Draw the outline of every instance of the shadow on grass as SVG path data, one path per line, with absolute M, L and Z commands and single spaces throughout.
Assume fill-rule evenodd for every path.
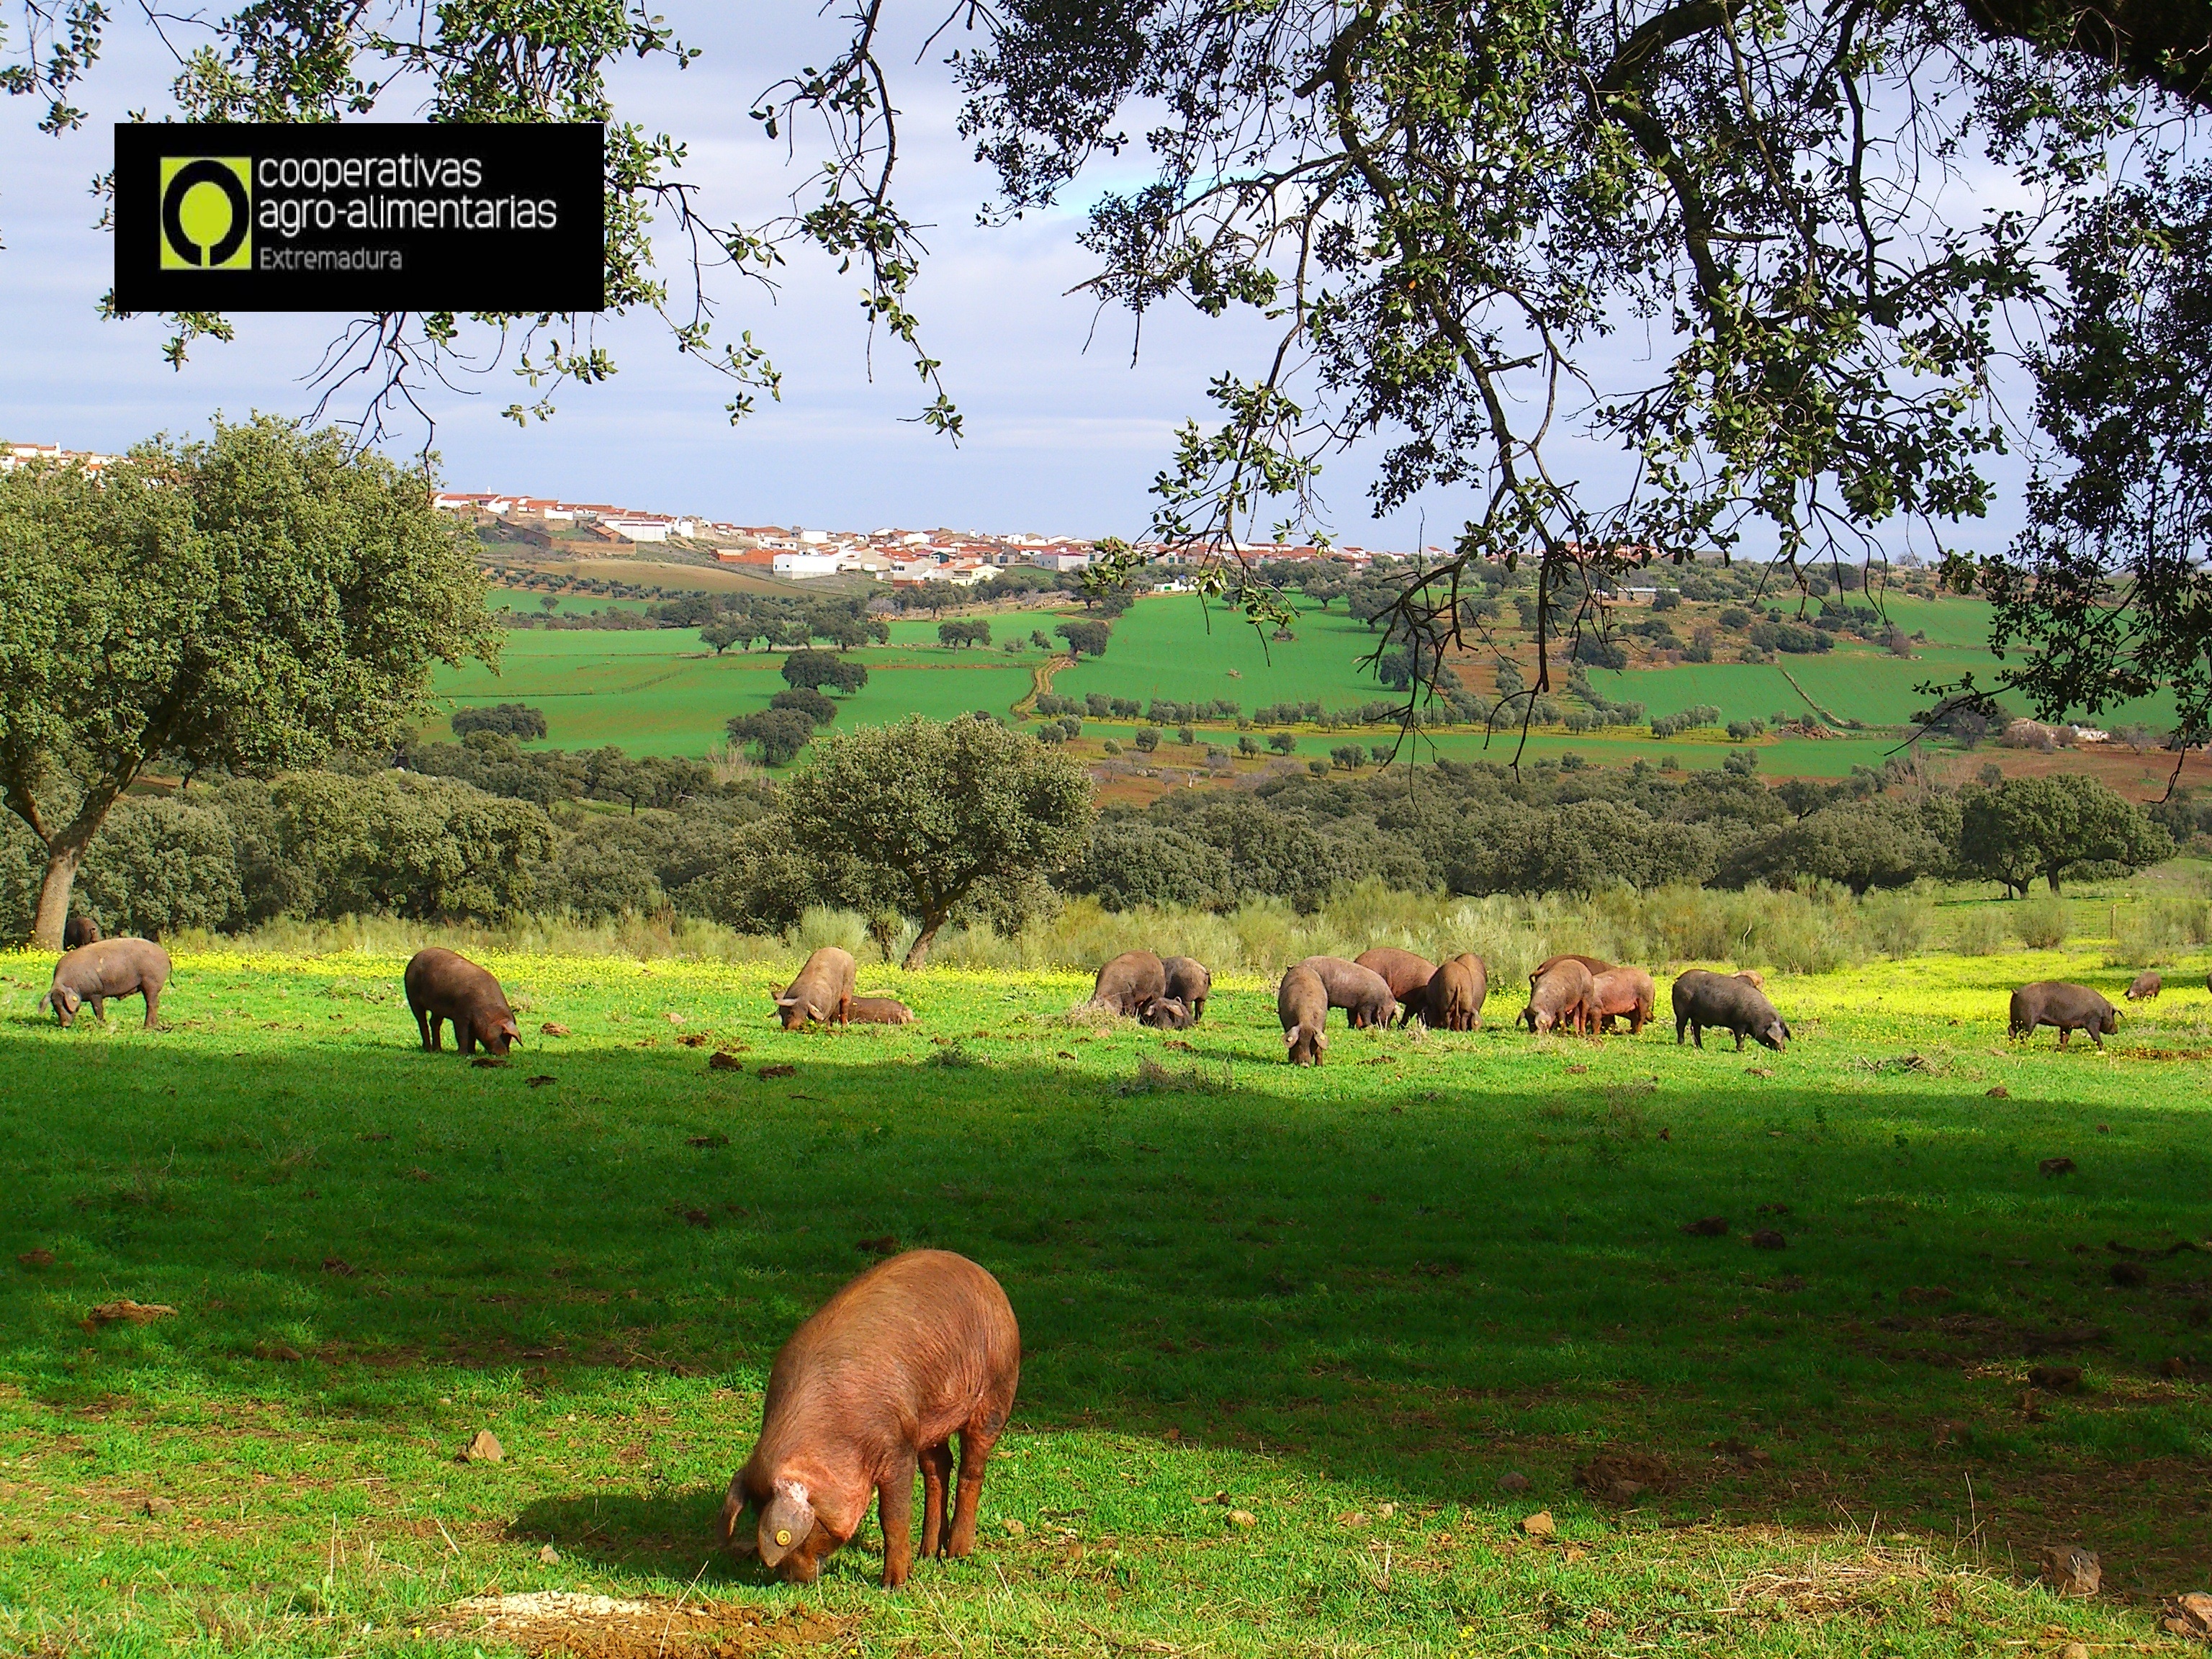
M 742 1073 L 709 1073 L 695 1048 L 574 1049 L 484 1070 L 392 1040 L 217 1054 L 224 1035 L 80 1041 L 0 1024 L 0 1068 L 25 1106 L 0 1115 L 0 1170 L 13 1194 L 0 1249 L 59 1258 L 0 1279 L 0 1317 L 17 1334 L 12 1380 L 57 1403 L 111 1393 L 137 1374 L 409 1412 L 450 1364 L 513 1368 L 527 1388 L 580 1387 L 606 1367 L 702 1375 L 752 1389 L 789 1330 L 886 1240 L 961 1250 L 1005 1282 L 1025 1334 L 1020 1422 L 1260 1449 L 1436 1501 L 1489 1499 L 1506 1468 L 1548 1472 L 1555 1485 L 1608 1442 L 1650 1449 L 1674 1471 L 1660 1498 L 1678 1511 L 1763 1519 L 1869 1504 L 1948 1530 L 1966 1467 L 2051 1495 L 2030 1530 L 2067 1506 L 2117 1533 L 2146 1524 L 2120 1482 L 2066 1476 L 2198 1455 L 2212 1431 L 2199 1390 L 2163 1376 L 2163 1360 L 2203 1349 L 2203 1270 L 2161 1261 L 2118 1285 L 2104 1240 L 2155 1245 L 2203 1231 L 2206 1161 L 2185 1116 L 2130 1098 L 2152 1075 L 2069 1066 L 2077 1100 L 2009 1100 L 1995 1120 L 1978 1076 L 1892 1075 L 1840 1087 L 1834 1060 L 1680 1049 L 1651 1037 L 1569 1053 L 1508 1041 L 1340 1042 L 1328 1068 L 1291 1076 L 1266 1031 L 1206 1029 L 1183 1050 L 1133 1043 L 1063 1067 L 982 1048 L 980 1064 L 935 1066 L 872 1041 L 758 1038 Z M 720 1492 L 541 1502 L 517 1520 L 567 1551 L 573 1537 L 688 1577 L 705 1551 Z M 91 1303 L 124 1295 L 182 1307 L 184 1317 L 88 1335 L 76 1325 Z M 2082 1364 L 2082 1394 L 2038 1393 L 2030 1364 Z M 2212 1525 L 2197 1514 L 2170 1522 L 2172 1547 L 2211 1554 Z M 2063 1152 L 2080 1164 L 2063 1182 L 2038 1176 L 2039 1158 Z M 1127 1093 L 1140 1052 L 1168 1074 Z M 1717 1214 L 1724 1237 L 1687 1237 L 1684 1223 Z M 1078 1040 L 1032 1028 L 1027 1045 Z

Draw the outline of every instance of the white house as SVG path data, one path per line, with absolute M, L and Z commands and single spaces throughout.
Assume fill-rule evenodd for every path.
M 773 555 L 772 569 L 775 574 L 799 579 L 811 579 L 836 574 L 844 564 L 846 556 L 838 553 L 806 551 L 803 552 L 778 552 Z

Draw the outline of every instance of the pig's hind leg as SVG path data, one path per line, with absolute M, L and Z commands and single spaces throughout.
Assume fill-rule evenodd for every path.
M 914 1559 L 913 1519 L 913 1486 L 915 1471 L 915 1459 L 909 1454 L 884 1474 L 878 1486 L 878 1510 L 884 1547 L 883 1587 L 892 1590 L 901 1587 L 909 1575 Z
M 920 1455 L 924 1490 L 924 1518 L 921 1552 L 923 1559 L 933 1559 L 943 1553 L 945 1541 L 947 1497 L 953 1470 L 953 1455 L 949 1440 L 922 1451 Z
M 975 1541 L 980 1495 L 988 1461 L 1007 1418 L 1011 1404 L 1011 1394 L 1005 1401 L 990 1401 L 961 1430 L 958 1482 L 956 1509 L 946 1553 L 957 1559 L 971 1553 Z

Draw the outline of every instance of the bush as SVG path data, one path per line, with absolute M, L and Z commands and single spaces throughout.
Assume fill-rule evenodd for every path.
M 494 732 L 523 740 L 544 739 L 548 734 L 547 722 L 542 709 L 518 703 L 504 703 L 485 708 L 465 708 L 455 710 L 450 720 L 451 729 L 458 738 L 477 732 Z
M 2041 898 L 2016 902 L 2008 907 L 2008 919 L 2013 934 L 2030 949 L 2050 950 L 2062 946 L 2069 934 L 2065 901 L 2053 895 Z
M 1923 891 L 1905 890 L 1871 896 L 1861 908 L 1870 940 L 1881 953 L 1894 961 L 1922 952 L 1935 928 L 1935 907 L 1933 900 Z
M 787 708 L 772 708 L 764 711 L 732 718 L 725 727 L 732 745 L 755 748 L 763 763 L 772 767 L 789 764 L 814 738 L 817 722 L 803 711 Z
M 244 902 L 228 821 L 219 809 L 176 798 L 123 800 L 117 805 L 92 842 L 77 878 L 76 908 L 92 915 L 107 933 L 159 939 L 186 927 L 217 929 L 233 927 L 242 918 Z
M 1325 778 L 1328 776 L 1332 769 L 1329 762 L 1319 759 L 1309 760 L 1308 768 L 1310 774 L 1317 778 Z
M 1142 727 L 1134 733 L 1133 742 L 1140 752 L 1149 755 L 1157 750 L 1162 736 L 1158 730 L 1151 727 Z
M 788 710 L 805 715 L 816 727 L 833 724 L 836 717 L 837 707 L 835 702 L 817 690 L 808 689 L 793 688 L 774 694 L 768 705 L 771 710 Z
M 1585 633 L 1575 641 L 1571 660 L 1583 665 L 1613 670 L 1626 669 L 1628 660 L 1626 652 L 1618 645 L 1595 633 Z
M 1651 606 L 1655 612 L 1664 612 L 1679 607 L 1682 602 L 1681 596 L 1677 590 L 1662 587 L 1655 594 Z
M 1183 726 L 1179 728 L 1177 733 L 1178 742 L 1186 747 L 1194 744 L 1196 740 L 1196 735 L 1194 728 L 1188 726 Z
M 1295 735 L 1288 732 L 1276 732 L 1270 735 L 1267 739 L 1267 747 L 1277 755 L 1287 756 L 1295 751 L 1297 740 Z
M 2005 921 L 1992 906 L 1978 904 L 1960 910 L 1951 930 L 1950 950 L 1968 957 L 1984 957 L 1995 954 L 2003 948 L 2008 935 Z
M 1260 744 L 1249 732 L 1239 737 L 1237 740 L 1237 750 L 1240 755 L 1248 758 L 1258 756 L 1261 751 Z

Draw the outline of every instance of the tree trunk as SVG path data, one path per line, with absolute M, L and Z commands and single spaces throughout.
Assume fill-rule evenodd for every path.
M 33 933 L 33 944 L 42 950 L 58 951 L 62 948 L 74 879 L 84 854 L 83 842 L 72 846 L 58 842 L 51 849 L 34 914 Z
M 2057 895 L 2061 892 L 2061 880 L 2059 872 L 2054 869 L 2045 873 L 2051 894 Z
M 933 939 L 946 918 L 942 913 L 925 917 L 921 930 L 903 959 L 902 965 L 904 971 L 915 971 L 922 965 Z

